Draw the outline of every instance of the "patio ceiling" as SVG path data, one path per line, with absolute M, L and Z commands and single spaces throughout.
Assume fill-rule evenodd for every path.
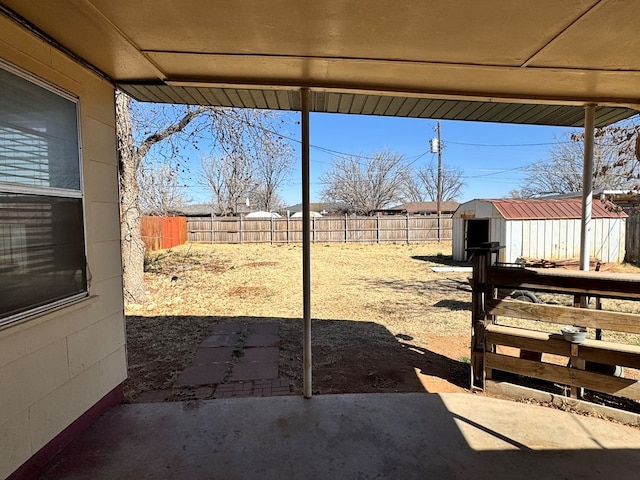
M 300 87 L 310 88 L 310 111 L 333 112 L 429 118 L 575 126 L 584 124 L 583 105 L 596 102 L 595 126 L 606 125 L 634 114 L 640 107 L 640 38 L 637 34 L 640 2 L 609 0 L 507 2 L 500 0 L 365 2 L 346 0 L 203 1 L 199 0 L 44 0 L 40 1 L 2 0 L 1 12 L 42 33 L 106 75 L 137 100 L 146 101 L 300 110 Z

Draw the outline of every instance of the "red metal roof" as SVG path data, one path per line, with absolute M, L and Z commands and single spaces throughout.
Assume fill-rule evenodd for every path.
M 569 198 L 567 199 L 509 199 L 489 200 L 503 216 L 506 219 L 579 219 L 582 215 L 582 200 L 579 198 Z M 617 207 L 610 202 L 604 203 L 594 198 L 592 205 L 592 218 L 624 218 L 628 216 L 622 211 L 618 211 Z

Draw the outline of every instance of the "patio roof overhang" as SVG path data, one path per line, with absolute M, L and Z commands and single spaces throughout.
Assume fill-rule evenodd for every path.
M 640 107 L 640 43 L 635 20 L 640 17 L 640 3 L 609 0 L 506 2 L 500 0 L 447 2 L 355 2 L 347 0 L 305 1 L 296 0 L 215 2 L 162 0 L 54 0 L 42 1 L 2 0 L 2 12 L 39 31 L 113 80 L 121 89 L 140 101 L 301 110 L 300 88 L 309 88 L 309 111 L 566 126 L 584 125 L 583 105 L 596 103 L 595 126 L 604 126 L 635 114 Z
M 311 397 L 311 338 L 309 196 L 309 112 L 338 112 L 440 119 L 585 127 L 585 158 L 581 244 L 581 266 L 588 268 L 588 238 L 585 233 L 590 224 L 594 126 L 605 126 L 633 115 L 640 109 L 640 37 L 637 33 L 640 2 L 609 0 L 506 2 L 502 0 L 431 2 L 408 0 L 400 2 L 358 2 L 350 0 L 275 0 L 270 2 L 177 0 L 1 0 L 0 12 L 102 75 L 138 100 L 302 111 L 303 243 L 304 396 Z M 55 53 L 43 58 L 55 63 Z

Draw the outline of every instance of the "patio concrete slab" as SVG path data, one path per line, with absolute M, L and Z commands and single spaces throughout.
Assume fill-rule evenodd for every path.
M 215 384 L 223 382 L 231 366 L 229 363 L 215 363 L 213 364 L 193 365 L 186 368 L 179 376 L 175 383 L 176 386 L 197 386 Z
M 215 335 L 238 334 L 242 333 L 245 329 L 246 325 L 242 323 L 231 323 L 227 324 L 214 324 L 210 330 L 210 334 Z
M 241 361 L 233 366 L 229 380 L 232 381 L 243 381 L 269 379 L 277 379 L 279 371 L 277 361 L 273 362 L 245 362 Z
M 253 333 L 249 332 L 243 344 L 247 347 L 278 347 L 280 341 L 279 334 L 259 333 Z
M 511 479 L 636 478 L 640 467 L 640 430 L 598 419 L 547 408 L 469 394 L 409 394 L 357 394 L 317 396 L 308 400 L 298 397 L 241 398 L 179 403 L 121 405 L 108 412 L 61 455 L 41 480 L 89 480 L 144 478 L 183 479 L 348 479 L 352 478 L 453 479 Z
M 202 342 L 201 347 L 213 348 L 216 347 L 235 347 L 241 339 L 241 334 L 213 334 L 208 337 Z
M 243 351 L 241 356 L 238 361 L 239 363 L 250 362 L 279 362 L 279 349 L 276 347 L 258 347 L 256 348 L 245 348 Z
M 201 364 L 222 363 L 230 363 L 233 355 L 234 349 L 233 347 L 206 347 L 204 348 L 199 348 L 196 353 L 193 363 L 195 365 Z
M 248 333 L 255 333 L 275 335 L 279 335 L 279 324 L 275 322 L 268 322 L 264 323 L 252 323 L 248 324 L 247 329 Z

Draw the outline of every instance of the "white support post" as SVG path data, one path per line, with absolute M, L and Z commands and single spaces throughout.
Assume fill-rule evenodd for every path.
M 302 269 L 303 283 L 303 394 L 305 398 L 312 398 L 312 361 L 311 338 L 311 258 L 310 251 L 311 247 L 310 214 L 310 155 L 309 144 L 310 140 L 309 133 L 309 90 L 304 87 L 301 91 L 301 99 L 302 113 L 301 117 L 302 157 L 302 207 L 303 219 L 302 223 L 303 249 Z
M 585 107 L 584 148 L 583 184 L 582 199 L 582 215 L 580 247 L 580 270 L 589 271 L 590 259 L 590 237 L 592 208 L 593 186 L 594 133 L 595 108 L 595 104 L 590 104 Z
M 580 247 L 580 270 L 587 271 L 590 269 L 590 238 L 592 210 L 593 186 L 594 133 L 595 115 L 595 104 L 587 104 L 585 108 L 584 149 L 583 181 L 582 202 L 582 211 Z M 583 371 L 585 368 L 585 360 L 576 357 L 572 357 L 572 366 Z M 574 398 L 582 398 L 583 392 L 583 388 L 577 387 L 571 387 L 571 396 Z M 581 296 L 579 300 L 581 308 L 588 308 L 588 296 Z

